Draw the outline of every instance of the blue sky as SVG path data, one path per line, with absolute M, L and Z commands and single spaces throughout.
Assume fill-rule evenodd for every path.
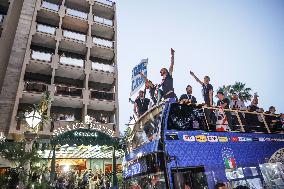
M 259 94 L 259 106 L 267 110 L 270 105 L 276 106 L 277 112 L 284 112 L 284 87 L 283 83 L 284 57 L 284 0 L 190 0 L 168 1 L 156 0 L 146 1 L 122 0 L 117 2 L 118 34 L 119 103 L 120 107 L 120 125 L 122 130 L 124 124 L 128 122 L 129 118 L 133 111 L 133 107 L 128 101 L 131 83 L 131 69 L 144 58 L 149 58 L 148 71 L 149 78 L 156 83 L 162 81 L 159 72 L 161 67 L 169 67 L 170 61 L 170 48 L 175 48 L 174 87 L 178 96 L 184 92 L 186 85 L 190 84 L 193 88 L 193 93 L 198 102 L 202 102 L 201 88 L 189 74 L 189 69 L 202 79 L 204 75 L 209 75 L 216 93 L 217 88 L 225 84 L 232 84 L 236 81 L 244 82 L 249 87 Z

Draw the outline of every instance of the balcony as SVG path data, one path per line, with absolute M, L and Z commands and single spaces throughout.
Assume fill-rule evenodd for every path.
M 52 53 L 45 52 L 34 50 L 31 51 L 31 52 L 29 64 L 27 66 L 26 70 L 27 72 L 38 73 L 46 75 L 51 75 L 52 71 L 51 64 L 50 64 L 52 60 Z
M 82 108 L 83 107 L 82 90 L 82 89 L 72 87 L 60 86 L 56 86 L 56 90 L 55 92 L 53 104 L 60 107 L 78 108 Z
M 52 54 L 50 53 L 43 52 L 32 50 L 31 55 L 31 59 L 36 60 L 48 62 L 51 62 L 52 56 Z
M 112 40 L 113 40 L 114 36 L 113 20 L 112 22 L 112 20 L 101 18 L 103 17 L 94 16 L 94 20 L 95 20 L 94 24 L 92 26 L 92 35 L 100 37 L 105 39 Z
M 82 89 L 77 88 L 73 87 L 63 86 L 56 86 L 56 90 L 55 95 L 60 96 L 64 96 L 78 98 L 82 98 Z
M 86 20 L 88 17 L 88 13 L 82 12 L 74 9 L 68 8 L 66 10 L 66 14 L 72 16 L 79 18 L 84 19 Z
M 41 32 L 47 34 L 55 35 L 56 31 L 56 28 L 54 27 L 49 26 L 41 24 L 37 24 L 37 32 Z
M 28 82 L 25 82 L 25 84 L 24 91 L 27 92 L 43 93 L 48 90 L 48 88 L 47 84 L 43 83 L 31 82 L 26 81 Z
M 57 12 L 59 11 L 60 6 L 56 4 L 45 1 L 42 1 L 41 7 L 45 9 L 46 9 Z
M 111 92 L 100 91 L 92 90 L 90 96 L 91 99 L 104 100 L 110 101 L 114 101 L 115 99 L 115 94 Z
M 94 37 L 93 40 L 94 45 L 91 50 L 91 55 L 92 57 L 96 57 L 102 59 L 109 60 L 113 60 L 114 56 L 114 42 L 109 40 L 106 40 L 102 38 Z
M 62 51 L 71 52 L 73 53 L 85 55 L 87 51 L 86 43 L 86 35 L 82 34 L 67 30 L 63 30 L 63 34 L 64 38 L 60 41 L 59 48 Z
M 91 71 L 89 80 L 95 82 L 110 84 L 112 84 L 114 81 L 114 71 L 115 71 L 113 66 L 105 64 L 103 64 L 96 62 L 92 62 L 92 73 Z
M 63 56 L 61 56 L 59 60 L 59 65 L 57 70 L 56 71 L 56 76 L 67 78 L 79 79 L 80 80 L 84 79 L 84 60 L 71 57 Z
M 82 115 L 81 116 L 82 109 L 80 108 L 69 108 L 57 106 L 58 105 L 54 106 L 56 104 L 54 103 L 53 102 L 51 109 L 51 111 L 50 116 L 52 121 L 51 124 L 51 130 L 58 129 L 56 128 L 63 127 L 69 125 L 73 122 L 77 121 L 81 121 Z
M 66 65 L 74 67 L 83 68 L 84 68 L 84 60 L 80 59 L 73 58 L 71 57 L 61 56 L 59 62 L 62 65 Z
M 69 8 L 66 9 L 66 14 L 63 18 L 62 23 L 62 28 L 67 30 L 71 30 L 75 32 L 75 31 L 80 32 L 86 34 L 87 34 L 88 30 L 88 24 L 87 17 L 88 19 L 88 14 L 84 12 Z M 81 38 L 82 37 L 78 37 L 80 41 Z M 75 35 L 77 34 L 73 34 L 71 35 Z
M 56 43 L 55 36 L 56 28 L 54 27 L 42 24 L 37 24 L 36 31 L 37 32 L 33 35 L 32 40 L 33 45 L 35 45 L 48 48 L 55 49 L 56 47 Z
M 22 97 L 20 100 L 20 103 L 35 104 L 39 103 L 42 97 L 44 92 L 48 90 L 48 85 L 46 83 L 36 82 L 32 82 L 26 81 L 24 84 L 23 96 Z
M 93 12 L 97 14 L 96 15 L 104 18 L 112 20 L 114 16 L 114 9 L 113 2 L 106 0 L 96 0 L 94 5 L 93 8 Z
M 74 39 L 74 40 L 86 42 L 86 35 L 70 31 L 67 30 L 63 30 L 63 36 L 70 39 Z

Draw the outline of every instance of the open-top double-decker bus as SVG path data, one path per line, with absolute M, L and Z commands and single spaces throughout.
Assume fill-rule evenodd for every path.
M 212 189 L 216 184 L 221 182 L 226 184 L 228 188 L 234 188 L 240 185 L 255 189 L 269 188 L 273 189 L 284 188 L 284 134 L 283 123 L 278 115 L 273 115 L 255 112 L 239 111 L 227 109 L 230 113 L 232 121 L 226 132 L 217 132 L 216 129 L 222 127 L 224 123 L 217 120 L 221 120 L 225 111 L 217 108 L 202 107 L 201 105 L 186 105 L 177 103 L 172 99 L 153 107 L 137 120 L 133 127 L 129 138 L 128 153 L 125 157 L 123 165 L 124 188 L 129 189 L 165 188 L 184 189 L 202 189 L 207 188 Z M 208 121 L 209 117 L 205 115 L 205 111 L 209 111 L 211 116 L 216 114 L 216 119 L 213 126 Z

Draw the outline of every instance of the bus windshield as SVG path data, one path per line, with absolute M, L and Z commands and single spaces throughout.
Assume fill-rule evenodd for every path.
M 151 112 L 145 117 L 136 123 L 134 127 L 133 132 L 132 148 L 134 149 L 146 143 L 156 140 L 160 138 L 161 126 L 161 119 L 162 109 L 155 109 L 157 110 L 156 112 L 154 111 Z
M 171 130 L 191 130 L 206 129 L 207 125 L 204 116 L 203 110 L 199 108 L 192 106 L 175 103 L 171 105 L 171 106 L 168 118 L 168 129 Z

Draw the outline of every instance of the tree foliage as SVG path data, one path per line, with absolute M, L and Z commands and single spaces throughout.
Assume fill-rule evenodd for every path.
M 224 85 L 221 87 L 219 87 L 218 91 L 223 91 L 225 95 L 231 98 L 234 93 L 235 93 L 239 96 L 240 100 L 244 101 L 245 102 L 250 101 L 253 95 L 250 93 L 252 93 L 252 89 L 247 87 L 246 88 L 246 84 L 241 82 L 236 82 L 232 85 Z

